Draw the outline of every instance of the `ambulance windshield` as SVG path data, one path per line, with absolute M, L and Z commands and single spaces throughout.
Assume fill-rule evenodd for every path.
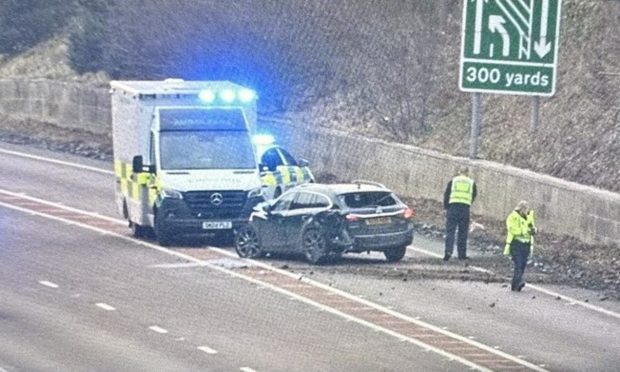
M 160 140 L 161 168 L 167 170 L 196 169 L 255 169 L 256 165 L 252 145 L 247 131 L 170 131 L 161 133 Z

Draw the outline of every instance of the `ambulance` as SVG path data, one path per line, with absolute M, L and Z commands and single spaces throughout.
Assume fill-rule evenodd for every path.
M 114 160 L 116 180 L 116 200 L 119 212 L 127 221 L 135 237 L 145 237 L 153 234 L 161 246 L 168 246 L 182 235 L 214 235 L 219 232 L 230 232 L 241 223 L 246 222 L 254 206 L 264 200 L 255 147 L 251 139 L 256 129 L 256 94 L 252 90 L 228 81 L 187 81 L 179 79 L 167 79 L 163 81 L 111 81 L 111 100 Z

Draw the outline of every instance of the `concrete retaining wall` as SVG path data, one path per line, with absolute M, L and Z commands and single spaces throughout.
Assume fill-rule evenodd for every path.
M 315 171 L 333 173 L 344 179 L 366 179 L 382 182 L 399 194 L 441 201 L 445 186 L 459 165 L 469 165 L 478 184 L 479 196 L 474 205 L 474 213 L 503 220 L 520 199 L 528 199 L 537 211 L 539 227 L 544 231 L 572 236 L 589 243 L 620 244 L 620 194 L 605 191 L 496 163 L 455 157 L 414 147 L 365 138 L 338 131 L 312 128 L 308 122 L 303 125 L 270 118 L 262 118 L 260 126 L 277 135 L 279 142 L 298 156 L 307 158 Z M 77 83 L 67 83 L 43 80 L 24 81 L 16 80 L 0 80 L 0 112 L 19 119 L 30 118 L 68 128 L 77 128 L 110 136 L 110 102 L 107 88 L 90 88 Z

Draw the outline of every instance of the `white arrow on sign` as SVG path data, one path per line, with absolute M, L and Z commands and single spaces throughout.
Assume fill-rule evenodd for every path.
M 502 50 L 502 55 L 505 57 L 509 55 L 510 47 L 510 40 L 509 35 L 504 25 L 506 21 L 502 16 L 498 15 L 491 15 L 489 18 L 489 30 L 492 32 L 499 32 L 502 38 L 503 47 Z
M 551 43 L 546 41 L 548 24 L 549 0 L 542 0 L 541 24 L 540 29 L 540 36 L 539 41 L 534 42 L 534 49 L 541 59 L 550 52 L 551 48 Z
M 483 12 L 483 7 L 484 3 L 488 2 L 488 0 L 471 0 L 476 2 L 475 26 L 474 43 L 474 54 L 480 54 L 481 44 L 482 26 L 483 18 L 482 20 Z

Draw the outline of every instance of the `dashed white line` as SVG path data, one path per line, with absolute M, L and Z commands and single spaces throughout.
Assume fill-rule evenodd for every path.
M 240 371 L 247 372 L 256 372 L 255 370 L 249 367 L 242 367 L 241 366 Z
M 165 329 L 158 326 L 150 326 L 149 329 L 153 331 L 161 334 L 165 334 L 169 332 Z
M 196 348 L 208 354 L 215 354 L 219 353 L 217 351 L 213 349 L 208 347 L 209 346 L 200 346 Z
M 59 288 L 59 285 L 55 284 L 55 283 L 43 280 L 38 282 L 41 283 L 39 284 L 52 288 Z
M 115 308 L 110 305 L 103 303 L 96 303 L 96 306 L 104 310 L 108 311 L 112 311 L 116 310 Z

